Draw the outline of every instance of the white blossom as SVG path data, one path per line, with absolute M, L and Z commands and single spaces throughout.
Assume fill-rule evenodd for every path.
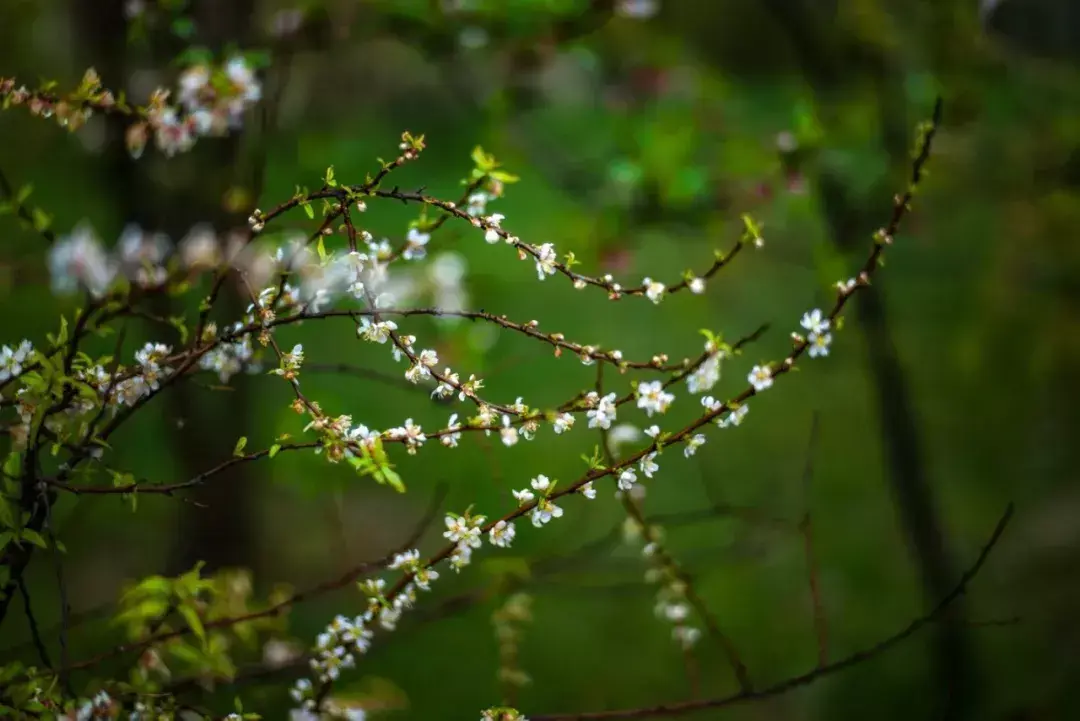
M 504 520 L 500 520 L 489 530 L 489 539 L 492 545 L 504 548 L 509 547 L 515 536 L 515 528 L 513 522 L 509 523 Z
M 684 448 L 684 456 L 688 458 L 695 454 L 696 450 L 706 442 L 706 437 L 702 434 L 697 434 L 687 439 Z
M 33 353 L 33 346 L 29 340 L 24 340 L 14 349 L 6 345 L 0 348 L 0 383 L 21 374 L 26 363 Z
M 458 415 L 455 413 L 450 416 L 448 424 L 447 433 L 440 438 L 441 443 L 446 446 L 452 448 L 457 447 L 461 437 L 461 433 L 457 424 Z
M 575 418 L 572 414 L 563 412 L 556 417 L 553 422 L 553 429 L 556 434 L 560 434 L 572 427 L 575 421 Z
M 830 326 L 830 320 L 824 315 L 820 309 L 814 309 L 802 315 L 801 326 L 812 334 L 822 334 L 829 330 Z
M 757 392 L 763 391 L 771 387 L 773 383 L 772 373 L 768 366 L 755 365 L 748 376 L 748 380 Z
M 484 222 L 489 226 L 485 233 L 485 241 L 491 244 L 497 243 L 501 237 L 498 231 L 501 226 L 501 222 L 505 219 L 504 215 L 496 213 L 486 218 Z
M 598 400 L 596 408 L 587 411 L 587 416 L 589 419 L 589 428 L 600 428 L 606 430 L 610 428 L 612 422 L 616 419 L 617 413 L 617 408 L 615 404 L 617 396 L 613 391 Z
M 808 337 L 809 345 L 809 356 L 812 358 L 828 356 L 829 350 L 832 339 L 831 333 L 825 332 L 823 333 L 811 332 Z
M 730 411 L 732 412 L 725 418 L 718 420 L 718 425 L 722 428 L 726 428 L 732 426 L 739 426 L 748 412 L 748 405 L 745 403 Z
M 637 388 L 638 400 L 637 407 L 645 410 L 650 418 L 654 413 L 665 413 L 674 399 L 674 395 L 665 391 L 662 382 L 658 381 L 640 383 Z
M 556 505 L 546 498 L 541 498 L 533 510 L 531 516 L 531 521 L 535 527 L 540 527 L 551 521 L 554 518 L 560 518 L 563 514 L 563 509 Z
M 544 280 L 545 275 L 552 275 L 556 272 L 557 256 L 553 243 L 545 243 L 539 247 L 536 262 L 536 267 L 539 280 Z
M 397 324 L 392 321 L 380 321 L 373 324 L 367 317 L 361 318 L 361 324 L 357 334 L 367 340 L 381 344 L 385 344 L 393 331 L 397 330 Z
M 655 461 L 656 453 L 652 452 L 643 457 L 640 461 L 639 466 L 642 473 L 648 478 L 652 478 L 654 473 L 660 468 Z
M 664 293 L 666 288 L 664 284 L 647 277 L 643 281 L 646 296 L 655 304 L 659 304 L 663 298 Z

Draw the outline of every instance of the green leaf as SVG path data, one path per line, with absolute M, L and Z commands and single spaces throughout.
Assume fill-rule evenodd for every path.
M 206 632 L 201 620 L 194 608 L 187 606 L 181 606 L 178 610 L 185 620 L 192 631 L 199 639 L 205 643 L 206 639 Z
M 281 449 L 281 445 L 276 443 L 270 447 L 269 452 L 269 458 L 274 458 Z
M 35 207 L 31 212 L 32 216 L 32 223 L 35 230 L 41 232 L 49 228 L 52 222 L 52 217 L 39 208 Z
M 399 474 L 392 470 L 388 465 L 380 469 L 380 471 L 384 479 L 384 481 L 400 493 L 404 493 L 406 489 L 404 484 Z
M 495 170 L 489 173 L 490 177 L 505 184 L 515 183 L 519 181 L 519 176 L 502 171 Z
M 244 437 L 240 437 L 236 443 L 233 453 L 233 457 L 244 457 L 244 449 L 246 446 L 248 438 Z
M 180 335 L 181 345 L 186 345 L 189 334 L 189 331 L 185 323 L 185 320 L 183 316 L 173 316 L 168 319 L 171 326 L 175 328 Z
M 301 204 L 305 212 L 309 219 L 314 219 L 314 210 L 309 203 L 306 202 Z
M 57 337 L 56 342 L 58 344 L 63 344 L 67 342 L 68 336 L 67 332 L 68 330 L 68 324 L 66 318 L 62 315 L 60 320 L 61 322 L 61 326 L 59 334 Z
M 47 543 L 44 537 L 36 531 L 28 528 L 24 528 L 19 532 L 19 536 L 23 539 L 43 549 L 47 548 Z
M 121 602 L 140 596 L 168 596 L 171 592 L 172 585 L 170 580 L 161 576 L 149 576 L 130 589 L 121 596 Z
M 0 552 L 12 541 L 14 537 L 14 533 L 10 531 L 5 531 L 7 532 L 0 533 Z
M 173 34 L 182 39 L 189 39 L 194 35 L 195 29 L 194 21 L 188 17 L 181 17 L 173 20 L 171 27 Z
M 3 467 L 4 476 L 18 478 L 20 474 L 21 464 L 21 453 L 17 452 L 11 452 L 5 460 Z

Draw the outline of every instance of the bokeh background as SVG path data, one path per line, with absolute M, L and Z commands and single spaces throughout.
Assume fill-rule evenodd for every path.
M 572 251 L 587 267 L 635 282 L 645 275 L 672 280 L 736 240 L 744 211 L 765 221 L 766 248 L 743 254 L 699 296 L 674 296 L 658 307 L 536 281 L 532 265 L 450 223 L 432 240 L 432 253 L 464 262 L 468 304 L 637 357 L 695 355 L 705 327 L 734 339 L 769 321 L 771 330 L 724 369 L 718 397 L 741 391 L 751 364 L 783 355 L 803 310 L 830 302 L 833 282 L 852 275 L 905 180 L 914 127 L 943 95 L 946 114 L 926 185 L 871 294 L 859 295 L 826 361 L 811 361 L 755 402 L 744 426 L 719 433 L 691 461 L 672 455 L 648 490 L 646 513 L 668 517 L 667 540 L 761 685 L 813 668 L 817 654 L 800 518 L 811 517 L 832 658 L 891 634 L 943 594 L 973 558 L 1008 502 L 1016 502 L 1016 520 L 955 615 L 874 661 L 779 698 L 697 717 L 744 719 L 918 719 L 950 707 L 959 719 L 1067 719 L 1079 714 L 1080 493 L 1076 487 L 1080 337 L 1080 13 L 1071 0 L 671 0 L 608 2 L 577 0 L 194 2 L 192 39 L 165 32 L 132 39 L 129 2 L 4 1 L 0 6 L 0 75 L 75 85 L 88 65 L 136 99 L 176 75 L 168 63 L 188 44 L 268 49 L 264 89 L 273 117 L 228 140 L 206 140 L 183 158 L 127 160 L 120 129 L 98 119 L 73 136 L 17 110 L 0 115 L 0 170 L 67 232 L 84 218 L 111 240 L 131 221 L 178 239 L 199 221 L 225 228 L 319 180 L 329 164 L 342 182 L 361 182 L 378 157 L 392 157 L 402 130 L 426 134 L 428 150 L 395 179 L 455 199 L 477 143 L 522 178 L 492 209 L 523 239 Z M 201 505 L 147 495 L 135 512 L 115 497 L 64 498 L 55 512 L 75 616 L 72 657 L 83 658 L 118 638 L 106 614 L 126 581 L 151 573 L 179 573 L 197 561 L 250 568 L 258 594 L 282 582 L 307 587 L 401 544 L 440 485 L 448 488 L 444 508 L 501 513 L 534 473 L 576 479 L 598 438 L 581 423 L 573 433 L 503 448 L 495 437 L 394 457 L 409 490 L 404 496 L 302 453 L 248 466 L 191 496 Z M 618 542 L 624 512 L 605 487 L 596 503 L 567 500 L 565 517 L 539 533 L 522 523 L 512 552 L 483 552 L 459 578 L 446 572 L 413 621 L 383 637 L 342 686 L 390 719 L 468 719 L 503 698 L 491 614 L 514 588 L 534 595 L 534 619 L 524 631 L 519 663 L 533 679 L 516 701 L 526 713 L 596 710 L 687 698 L 691 692 L 682 655 L 656 616 L 639 549 Z M 256 448 L 302 428 L 284 385 L 257 376 L 238 378 L 230 392 L 196 386 L 160 397 L 116 441 L 118 465 L 162 482 L 184 480 L 227 457 L 241 434 Z M 305 374 L 305 391 L 328 409 L 384 429 L 410 416 L 425 425 L 444 424 L 449 409 L 394 380 L 335 367 L 399 374 L 381 349 L 356 342 L 349 324 L 318 323 L 282 332 L 324 370 Z M 414 319 L 406 327 L 453 367 L 486 378 L 490 396 L 549 406 L 592 384 L 595 370 L 482 325 Z M 0 217 L 0 341 L 41 340 L 74 301 L 52 296 L 41 238 L 9 216 Z M 362 599 L 349 588 L 295 608 L 288 633 L 307 643 L 336 612 L 356 613 Z M 29 573 L 40 622 L 56 643 L 55 576 L 42 555 Z M 736 689 L 722 655 L 705 639 L 697 650 L 703 696 Z M 364 220 L 376 235 L 400 241 L 413 210 L 373 201 Z M 288 675 L 244 687 L 249 708 L 283 718 Z M 33 655 L 23 617 L 13 612 L 0 630 L 4 658 Z M 682 391 L 665 426 L 690 419 L 697 401 Z M 428 264 L 415 271 L 417 303 L 430 302 Z M 420 541 L 425 552 L 441 546 L 435 526 Z M 131 333 L 174 342 L 150 324 Z M 619 419 L 645 426 L 643 413 L 627 410 Z M 562 557 L 545 573 L 536 561 Z

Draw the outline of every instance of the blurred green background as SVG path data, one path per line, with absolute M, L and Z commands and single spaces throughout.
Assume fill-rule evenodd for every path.
M 1014 524 L 955 616 L 875 661 L 777 699 L 695 717 L 745 719 L 930 719 L 944 706 L 963 719 L 1076 719 L 1080 637 L 1080 493 L 1076 487 L 1080 337 L 1080 72 L 1080 28 L 1074 3 L 907 0 L 408 1 L 300 3 L 308 18 L 297 33 L 275 36 L 284 4 L 195 2 L 195 43 L 273 49 L 264 87 L 274 117 L 229 140 L 205 140 L 185 158 L 126 160 L 117 129 L 97 120 L 73 136 L 17 110 L 0 115 L 0 169 L 66 232 L 84 218 L 110 240 L 130 221 L 180 237 L 197 222 L 242 226 L 248 211 L 287 199 L 297 184 L 317 187 L 328 164 L 342 182 L 361 182 L 378 157 L 392 157 L 402 130 L 426 134 L 428 150 L 394 180 L 453 200 L 478 143 L 522 179 L 490 207 L 521 238 L 574 252 L 586 269 L 635 283 L 644 275 L 672 281 L 737 240 L 744 211 L 765 221 L 766 247 L 740 255 L 700 296 L 674 296 L 659 306 L 573 290 L 558 278 L 537 284 L 532 265 L 451 222 L 433 237 L 431 254 L 456 253 L 466 262 L 467 304 L 639 358 L 700 353 L 702 327 L 734 340 L 768 321 L 772 329 L 725 369 L 716 397 L 738 393 L 752 364 L 783 356 L 803 311 L 832 302 L 831 284 L 853 274 L 907 176 L 913 128 L 943 95 L 946 116 L 926 183 L 872 293 L 858 296 L 827 360 L 810 361 L 755 402 L 744 426 L 711 435 L 696 459 L 668 456 L 643 505 L 647 514 L 687 514 L 727 502 L 794 523 L 811 514 L 833 659 L 887 636 L 939 597 L 972 560 L 1008 501 L 1018 504 Z M 448 487 L 445 509 L 501 514 L 536 472 L 570 482 L 598 440 L 581 419 L 574 432 L 503 448 L 495 436 L 393 457 L 409 489 L 403 496 L 310 455 L 293 453 L 248 466 L 195 495 L 205 508 L 173 498 L 143 497 L 136 514 L 115 497 L 63 498 L 56 511 L 74 613 L 72 657 L 90 656 L 117 636 L 100 615 L 130 578 L 187 569 L 196 561 L 251 568 L 260 594 L 280 581 L 307 587 L 401 544 L 440 483 Z M 595 503 L 568 498 L 563 519 L 540 532 L 523 523 L 512 551 L 485 549 L 459 578 L 447 570 L 412 620 L 377 641 L 343 685 L 344 691 L 396 687 L 386 719 L 470 718 L 503 698 L 491 614 L 504 599 L 507 571 L 556 554 L 578 554 L 523 585 L 536 598 L 519 656 L 532 681 L 516 700 L 525 713 L 597 710 L 687 698 L 691 694 L 681 653 L 657 618 L 638 549 L 616 543 L 576 553 L 620 526 L 625 515 L 606 485 Z M 668 524 L 668 542 L 761 686 L 814 667 L 816 652 L 803 540 L 790 529 L 718 512 L 702 521 Z M 89 65 L 133 97 L 170 78 L 180 39 L 129 44 L 124 4 L 4 0 L 0 7 L 0 75 L 74 85 Z M 241 434 L 256 449 L 303 428 L 285 385 L 254 375 L 225 393 L 198 386 L 157 399 L 116 441 L 118 464 L 156 481 L 181 481 L 226 458 Z M 485 377 L 488 397 L 548 407 L 593 384 L 595 370 L 524 339 L 477 325 L 416 319 L 401 324 L 456 370 Z M 41 239 L 8 216 L 0 218 L 0 343 L 42 339 L 74 301 L 51 296 Z M 345 373 L 305 374 L 305 393 L 380 430 L 410 418 L 440 427 L 452 409 L 430 403 L 424 392 Z M 320 322 L 281 331 L 281 345 L 303 342 L 310 364 L 345 364 L 399 374 L 382 348 L 356 342 L 349 323 Z M 295 608 L 289 631 L 306 644 L 336 612 L 357 613 L 361 597 L 350 588 Z M 55 576 L 43 554 L 29 573 L 39 620 L 56 643 Z M 416 209 L 372 201 L 363 221 L 377 237 L 400 241 Z M 736 689 L 722 655 L 706 638 L 696 649 L 703 696 Z M 248 706 L 280 719 L 288 680 L 244 687 Z M 14 611 L 0 630 L 4 657 L 33 656 L 22 615 Z M 689 420 L 699 407 L 682 385 L 665 429 Z M 476 591 L 478 601 L 431 621 L 423 615 L 450 597 Z M 224 204 L 230 187 L 258 195 L 238 210 Z M 426 553 L 441 547 L 437 523 L 419 544 Z M 619 420 L 648 426 L 642 412 L 626 408 Z M 176 343 L 149 325 L 128 332 Z M 608 375 L 610 389 L 625 392 L 630 379 Z

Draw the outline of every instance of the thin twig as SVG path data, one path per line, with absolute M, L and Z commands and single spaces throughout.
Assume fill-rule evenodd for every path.
M 828 664 L 828 642 L 827 619 L 820 587 L 820 574 L 815 552 L 812 517 L 810 509 L 811 488 L 813 473 L 813 462 L 819 427 L 819 414 L 815 411 L 812 416 L 810 435 L 802 481 L 802 490 L 804 513 L 799 528 L 803 540 L 808 582 L 813 612 L 813 619 L 817 645 L 817 657 L 819 668 Z
M 974 563 L 962 576 L 952 591 L 939 601 L 936 606 L 884 640 L 839 660 L 756 691 L 745 691 L 722 697 L 673 703 L 640 708 L 584 713 L 552 714 L 528 714 L 531 721 L 613 721 L 617 719 L 637 719 L 678 716 L 706 709 L 719 709 L 759 700 L 775 697 L 870 660 L 898 645 L 940 617 L 952 603 L 965 594 L 968 586 L 979 572 L 1003 534 L 1013 514 L 1014 506 L 1010 503 Z
M 47 668 L 52 669 L 53 665 L 46 646 L 40 633 L 39 628 L 32 606 L 30 595 L 24 579 L 20 576 L 16 581 L 23 602 L 25 614 L 27 618 L 29 629 L 31 633 L 33 644 L 37 651 L 39 657 L 42 662 Z

